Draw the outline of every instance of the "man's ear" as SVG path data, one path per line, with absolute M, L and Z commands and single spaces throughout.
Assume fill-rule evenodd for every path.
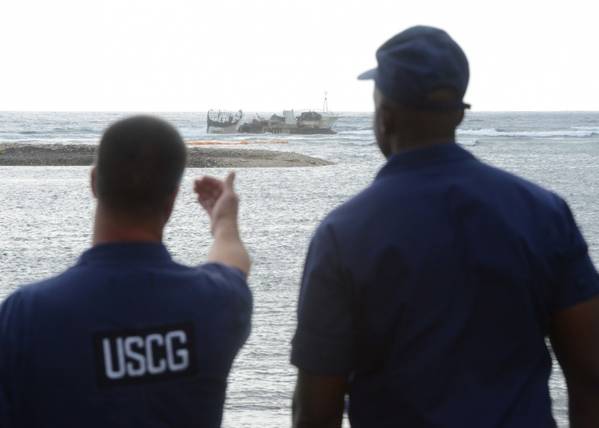
M 461 124 L 465 116 L 465 110 L 461 109 L 458 116 L 458 122 L 456 126 L 456 128 Z
M 380 131 L 386 138 L 391 135 L 395 134 L 395 129 L 396 119 L 394 113 L 390 107 L 386 104 L 382 104 L 379 108 L 379 122 Z
M 95 199 L 96 197 L 97 199 L 97 177 L 96 168 L 97 167 L 93 166 L 90 173 L 90 182 L 92 193 Z
M 388 99 L 384 97 L 380 90 L 375 87 L 373 98 L 374 98 L 375 110 L 375 126 L 377 129 L 379 135 L 384 139 L 393 134 L 396 120 L 394 112 L 389 103 Z
M 375 112 L 375 120 L 374 129 L 377 142 L 379 148 L 385 157 L 389 157 L 391 154 L 391 137 L 393 134 L 395 125 L 394 123 L 393 116 L 389 108 L 383 104 L 379 104 Z
M 168 221 L 173 211 L 176 199 L 179 191 L 179 187 L 177 187 L 173 193 L 169 196 L 165 202 L 164 207 L 164 223 L 165 225 Z

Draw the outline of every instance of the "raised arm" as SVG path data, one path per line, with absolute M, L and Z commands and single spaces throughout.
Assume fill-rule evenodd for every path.
M 554 350 L 562 368 L 567 381 L 569 400 L 569 415 L 571 428 L 594 428 L 599 427 L 599 296 L 594 299 L 581 303 L 558 312 L 554 317 L 552 325 L 551 338 Z
M 312 375 L 300 369 L 298 373 L 298 376 L 292 404 L 292 424 L 293 428 L 340 428 L 342 424 L 344 405 L 344 400 L 347 388 L 346 379 L 344 376 L 324 376 Z
M 250 270 L 251 262 L 248 254 L 240 238 L 238 224 L 238 197 L 234 191 L 233 186 L 235 174 L 231 172 L 224 181 L 216 178 L 205 176 L 195 181 L 194 190 L 198 196 L 198 201 L 211 218 L 211 228 L 214 239 L 208 255 L 208 261 L 220 263 L 237 268 L 247 275 Z

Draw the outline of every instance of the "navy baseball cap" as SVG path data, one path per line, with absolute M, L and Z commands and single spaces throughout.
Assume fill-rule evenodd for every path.
M 457 43 L 444 30 L 426 26 L 414 26 L 396 35 L 383 44 L 376 52 L 378 67 L 361 74 L 358 79 L 362 80 L 373 79 L 378 89 L 385 96 L 403 106 L 425 109 L 459 109 L 470 108 L 470 105 L 463 102 L 469 79 L 469 67 L 467 58 Z M 451 97 L 440 99 L 433 95 L 436 91 L 447 90 Z

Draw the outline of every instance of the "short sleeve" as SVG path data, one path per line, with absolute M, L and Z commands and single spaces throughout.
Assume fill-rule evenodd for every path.
M 20 293 L 16 292 L 9 296 L 0 306 L 0 427 L 12 427 L 16 405 L 16 396 L 18 384 L 18 364 L 20 356 L 22 352 L 23 331 L 19 321 L 20 316 L 21 298 Z
M 580 231 L 566 202 L 560 199 L 561 207 L 560 235 L 562 241 L 558 246 L 558 251 L 555 261 L 556 277 L 553 304 L 554 311 L 558 311 L 585 301 L 599 294 L 599 276 L 589 255 L 587 245 Z
M 227 304 L 231 309 L 232 316 L 231 319 L 236 329 L 240 330 L 240 346 L 246 341 L 249 335 L 251 326 L 251 319 L 253 304 L 252 295 L 247 283 L 246 276 L 242 271 L 236 268 L 219 263 L 211 263 L 202 264 L 199 269 L 210 278 L 211 281 L 221 290 L 225 290 L 225 297 L 228 301 Z
M 310 244 L 304 268 L 298 307 L 298 322 L 296 332 L 292 342 L 291 363 L 299 368 L 316 375 L 343 375 L 350 372 L 354 365 L 353 346 L 354 341 L 352 307 L 353 298 L 351 286 L 343 269 L 336 241 L 330 226 L 322 224 L 317 230 Z

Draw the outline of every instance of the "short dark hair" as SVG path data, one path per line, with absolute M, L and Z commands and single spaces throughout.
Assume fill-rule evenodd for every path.
M 120 120 L 108 127 L 102 137 L 97 151 L 96 168 L 96 193 L 99 200 L 108 208 L 126 214 L 151 215 L 161 208 L 166 200 L 176 191 L 184 171 L 186 160 L 186 147 L 178 131 L 169 123 L 153 116 L 139 115 Z

